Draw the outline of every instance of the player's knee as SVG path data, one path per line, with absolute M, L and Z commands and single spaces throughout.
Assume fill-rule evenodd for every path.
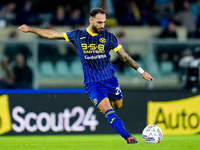
M 104 115 L 106 111 L 110 109 L 111 109 L 113 108 L 109 105 L 104 105 L 106 106 L 101 107 L 103 106 L 97 108 L 101 111 L 99 112 L 102 112 Z

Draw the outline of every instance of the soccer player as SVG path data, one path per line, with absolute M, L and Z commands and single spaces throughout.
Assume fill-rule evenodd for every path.
M 45 38 L 50 39 L 64 39 L 68 42 L 72 42 L 76 48 L 78 52 L 81 61 L 84 74 L 84 82 L 86 90 L 90 98 L 96 107 L 104 114 L 107 119 L 109 124 L 126 140 L 128 144 L 133 143 L 139 143 L 135 137 L 131 136 L 124 126 L 122 121 L 116 114 L 114 109 L 118 109 L 122 107 L 123 99 L 121 90 L 117 79 L 114 74 L 116 70 L 116 67 L 110 63 L 110 57 L 109 52 L 112 50 L 117 53 L 118 53 L 123 62 L 124 62 L 140 73 L 145 80 L 150 81 L 155 80 L 150 74 L 146 72 L 126 53 L 116 37 L 111 33 L 105 30 L 104 29 L 106 21 L 106 14 L 104 10 L 100 8 L 93 8 L 90 12 L 89 25 L 87 29 L 82 30 L 78 29 L 63 33 L 60 33 L 53 30 L 47 29 L 37 29 L 31 28 L 26 25 L 21 25 L 18 29 L 24 32 L 30 32 L 38 35 Z

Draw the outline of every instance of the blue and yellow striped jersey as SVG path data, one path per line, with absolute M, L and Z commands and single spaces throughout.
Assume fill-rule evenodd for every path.
M 97 82 L 108 79 L 114 77 L 114 73 L 116 70 L 116 66 L 110 63 L 110 53 L 109 55 L 110 50 L 114 50 L 114 52 L 117 52 L 122 47 L 119 43 L 118 39 L 111 33 L 105 30 L 100 34 L 92 33 L 88 28 L 82 30 L 78 29 L 74 30 L 64 33 L 63 34 L 67 42 L 72 42 L 76 48 L 78 52 L 82 65 L 84 76 L 84 84 Z

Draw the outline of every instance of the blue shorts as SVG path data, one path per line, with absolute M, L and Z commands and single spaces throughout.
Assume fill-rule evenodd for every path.
M 96 107 L 98 108 L 99 105 L 103 99 L 107 98 L 111 98 L 113 100 L 118 100 L 122 99 L 122 93 L 120 88 L 119 85 L 118 81 L 116 77 L 112 77 L 114 78 L 109 79 L 99 82 L 92 83 L 88 84 L 85 85 L 86 89 L 86 91 L 88 94 L 90 98 Z

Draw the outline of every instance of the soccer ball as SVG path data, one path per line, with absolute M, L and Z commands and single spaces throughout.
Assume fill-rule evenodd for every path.
M 161 129 L 161 128 L 156 125 L 149 125 L 145 127 L 142 133 L 142 137 L 145 142 L 148 143 L 160 143 L 160 141 L 161 141 L 163 137 L 163 133 Z

